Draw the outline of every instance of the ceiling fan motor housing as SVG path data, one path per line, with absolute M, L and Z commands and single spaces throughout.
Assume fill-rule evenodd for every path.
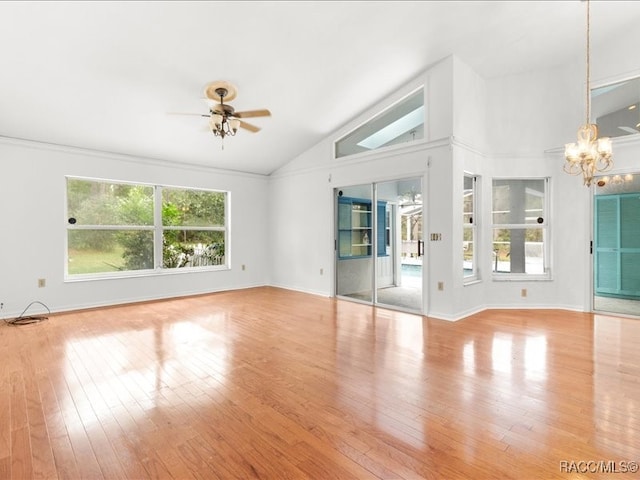
M 235 110 L 232 106 L 225 104 L 218 104 L 214 106 L 210 109 L 210 110 L 212 114 L 217 114 L 222 115 L 227 117 L 232 116 L 233 116 Z
M 217 87 L 215 91 L 217 95 L 222 100 L 227 96 L 228 92 L 229 91 L 225 88 L 221 87 L 218 88 Z

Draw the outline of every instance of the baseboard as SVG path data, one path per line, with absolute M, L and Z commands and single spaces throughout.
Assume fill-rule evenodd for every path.
M 53 307 L 49 306 L 51 314 L 110 307 L 114 307 L 148 302 L 168 300 L 191 297 L 223 292 L 263 287 L 272 287 L 307 294 L 324 297 L 332 297 L 328 292 L 300 288 L 279 284 L 256 284 L 233 288 L 224 288 L 205 291 L 183 292 L 177 295 L 165 296 L 167 295 L 139 297 L 114 301 L 97 302 L 58 306 Z M 539 304 L 535 305 L 489 304 L 453 314 L 432 311 L 425 315 L 429 318 L 453 322 L 459 321 L 476 314 L 488 310 L 564 310 L 585 313 L 591 313 L 581 306 L 571 305 L 561 305 Z M 15 318 L 24 312 L 21 311 L 11 312 L 2 312 L 0 320 L 6 320 Z M 43 306 L 35 305 L 33 309 L 29 309 L 25 314 L 43 314 Z
M 491 309 L 500 310 L 563 310 L 579 312 L 583 312 L 590 313 L 581 306 L 569 305 L 536 304 L 534 305 L 528 304 L 524 305 L 502 304 L 491 304 L 485 306 L 484 310 L 493 310 Z
M 436 312 L 430 312 L 426 317 L 454 322 L 459 321 L 479 313 L 489 310 L 563 310 L 584 313 L 591 313 L 582 307 L 571 305 L 556 305 L 542 304 L 534 305 L 490 304 L 463 311 L 453 315 Z
M 279 284 L 272 283 L 267 285 L 275 288 L 280 288 L 286 290 L 318 296 L 321 296 L 326 298 L 331 296 L 329 293 L 320 291 L 305 289 Z
M 101 308 L 114 307 L 151 302 L 177 299 L 184 298 L 207 295 L 217 293 L 263 287 L 269 286 L 265 284 L 257 284 L 231 288 L 225 288 L 203 291 L 183 292 L 169 296 L 164 295 L 137 297 L 126 299 L 67 305 L 58 305 L 53 307 L 47 305 L 51 314 L 56 314 Z M 39 315 L 47 313 L 42 305 L 34 305 L 33 309 L 29 309 L 25 314 Z M 7 320 L 16 318 L 24 312 L 21 311 L 4 313 L 0 316 L 0 320 Z

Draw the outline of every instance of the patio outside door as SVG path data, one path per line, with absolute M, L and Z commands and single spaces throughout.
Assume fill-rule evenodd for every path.
M 422 237 L 422 186 L 421 177 L 346 187 L 335 190 L 336 204 L 336 295 L 356 301 L 422 313 L 422 273 L 424 254 L 424 245 Z

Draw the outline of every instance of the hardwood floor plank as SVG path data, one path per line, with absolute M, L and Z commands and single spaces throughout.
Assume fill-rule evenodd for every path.
M 12 460 L 10 456 L 5 456 L 7 457 L 0 457 L 0 478 L 5 479 L 12 479 L 11 462 Z
M 0 458 L 10 458 L 11 452 L 11 410 L 12 388 L 10 380 L 0 381 Z
M 29 433 L 27 425 L 12 430 L 11 435 L 11 442 L 12 446 L 11 455 L 11 478 L 18 479 L 28 479 L 33 478 L 34 474 L 33 468 L 31 447 L 29 441 Z

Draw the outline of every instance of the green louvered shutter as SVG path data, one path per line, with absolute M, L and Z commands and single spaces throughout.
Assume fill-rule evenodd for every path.
M 614 295 L 627 298 L 640 297 L 640 193 L 632 194 L 606 195 L 595 197 L 595 256 L 594 260 L 595 274 L 595 288 L 596 294 Z
M 620 262 L 621 268 L 620 289 L 620 293 L 625 296 L 640 296 L 640 194 L 628 194 L 620 196 Z
M 594 261 L 595 265 L 595 289 L 597 293 L 615 294 L 619 292 L 619 222 L 619 196 L 606 196 L 595 197 L 595 210 L 596 214 L 595 229 L 595 256 Z

